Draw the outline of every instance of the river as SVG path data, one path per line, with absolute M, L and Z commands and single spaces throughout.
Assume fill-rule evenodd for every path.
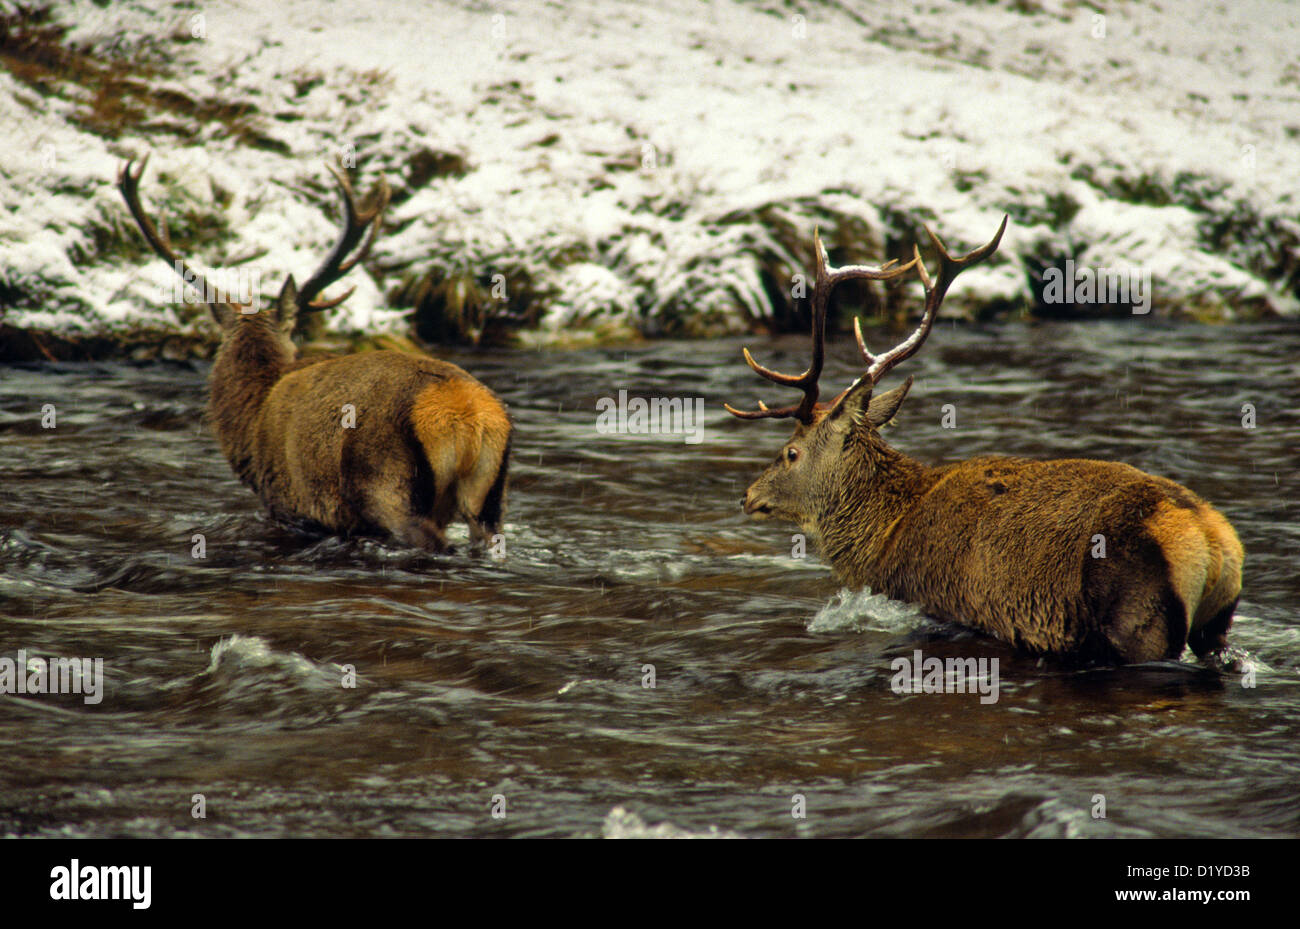
M 1237 527 L 1247 553 L 1243 596 L 1230 641 L 1247 653 L 1251 676 L 1207 670 L 1191 659 L 1135 668 L 1068 670 L 1025 656 L 891 600 L 843 592 L 815 553 L 793 558 L 792 525 L 746 520 L 739 499 L 788 436 L 789 423 L 735 421 L 721 405 L 795 400 L 743 366 L 741 344 L 783 371 L 805 366 L 807 337 L 731 339 L 568 351 L 502 350 L 442 353 L 477 375 L 506 401 L 517 424 L 504 556 L 426 554 L 369 541 L 311 538 L 273 524 L 230 472 L 204 422 L 206 363 L 63 363 L 0 368 L 0 655 L 102 657 L 103 699 L 33 694 L 0 697 L 0 834 L 64 836 L 579 836 L 651 834 L 654 828 L 754 836 L 1300 836 L 1300 389 L 1300 331 L 1293 325 L 1193 326 L 1137 318 L 1120 322 L 938 326 L 923 351 L 901 369 L 918 379 L 888 440 L 929 464 L 982 454 L 1114 458 L 1182 482 L 1220 508 Z M 610 435 L 597 430 L 597 402 L 619 394 L 703 398 L 705 417 L 698 437 Z M 915 653 L 999 659 L 997 702 L 971 694 L 895 694 L 890 662 Z M 830 345 L 824 394 L 853 378 L 850 339 Z

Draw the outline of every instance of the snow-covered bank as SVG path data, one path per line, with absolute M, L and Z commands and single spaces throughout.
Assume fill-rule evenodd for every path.
M 588 0 L 517 0 L 486 10 L 439 2 L 288 0 L 194 4 L 148 0 L 101 6 L 78 0 L 56 5 L 43 23 L 29 4 L 0 3 L 7 29 L 0 83 L 0 309 L 12 329 L 125 339 L 160 330 L 202 340 L 212 331 L 202 308 L 172 301 L 171 270 L 145 252 L 111 182 L 123 157 L 154 152 L 142 189 L 147 204 L 168 214 L 176 246 L 211 267 L 265 250 L 249 267 L 270 296 L 289 270 L 302 280 L 332 242 L 334 203 L 324 159 L 355 159 L 363 189 L 383 174 L 395 190 L 387 224 L 353 296 L 329 321 L 342 332 L 402 331 L 415 304 L 420 333 L 433 339 L 481 330 L 488 315 L 553 334 L 586 327 L 616 331 L 703 333 L 797 324 L 790 279 L 810 264 L 812 228 L 819 223 L 837 261 L 874 261 L 905 254 L 927 220 L 956 248 L 984 242 L 1007 211 L 1013 220 L 997 258 L 961 278 L 947 312 L 1129 312 L 1127 307 L 1041 303 L 1044 267 L 1134 268 L 1150 276 L 1153 312 L 1212 317 L 1295 311 L 1300 277 L 1300 232 L 1294 197 L 1300 183 L 1300 8 L 1272 2 L 1111 4 L 1105 12 L 1064 0 L 995 5 L 934 0 L 910 11 L 876 4 Z M 911 289 L 887 296 L 892 313 L 916 307 Z M 56 61 L 34 35 L 67 53 Z

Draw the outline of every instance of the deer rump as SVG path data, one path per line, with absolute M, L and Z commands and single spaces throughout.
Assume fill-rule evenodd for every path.
M 512 427 L 501 403 L 486 387 L 453 363 L 393 351 L 379 351 L 320 360 L 302 359 L 270 388 L 249 429 L 234 422 L 244 384 L 214 376 L 209 412 L 223 452 L 237 475 L 257 493 L 274 517 L 307 528 L 349 535 L 390 535 L 415 546 L 440 548 L 442 527 L 458 515 L 468 523 L 473 540 L 480 541 L 500 530 Z
M 1012 458 L 976 458 L 933 470 L 934 483 L 896 524 L 870 560 L 844 559 L 859 566 L 846 581 L 920 604 L 935 617 L 976 628 L 1022 650 L 1108 663 L 1177 659 L 1189 642 L 1198 654 L 1223 646 L 1239 591 L 1242 549 L 1229 523 L 1203 500 L 1179 484 L 1120 463 L 1073 459 L 1042 461 Z

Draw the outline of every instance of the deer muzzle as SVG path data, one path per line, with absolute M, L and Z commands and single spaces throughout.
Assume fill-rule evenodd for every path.
M 755 492 L 755 488 L 751 486 L 742 499 L 742 507 L 745 514 L 752 517 L 763 518 L 771 515 L 772 510 L 770 505 L 761 499 Z

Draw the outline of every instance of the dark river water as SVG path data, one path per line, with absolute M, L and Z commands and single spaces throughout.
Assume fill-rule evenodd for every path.
M 843 592 L 818 557 L 792 558 L 794 526 L 744 519 L 740 496 L 789 435 L 788 424 L 734 421 L 720 405 L 795 400 L 744 368 L 738 339 L 576 351 L 447 353 L 505 398 L 517 423 L 505 557 L 435 556 L 376 543 L 307 538 L 272 523 L 230 472 L 204 422 L 206 364 L 65 364 L 0 368 L 0 656 L 103 658 L 103 700 L 89 705 L 79 694 L 0 696 L 0 834 L 96 836 L 581 836 L 697 833 L 754 836 L 1289 836 L 1300 835 L 1300 374 L 1300 332 L 1294 326 L 1178 327 L 1138 318 L 1125 323 L 940 327 L 905 371 L 918 377 L 889 440 L 929 464 L 981 454 L 1115 458 L 1182 482 L 1218 506 L 1237 527 L 1246 550 L 1244 593 L 1231 637 L 1249 673 L 1208 671 L 1190 658 L 1146 667 L 1077 671 L 1043 663 L 881 597 Z M 596 403 L 619 394 L 704 398 L 702 440 L 600 433 Z M 925 655 L 998 658 L 1000 691 L 994 704 L 974 694 L 895 694 L 891 661 L 920 649 Z M 800 371 L 807 338 L 749 339 L 760 361 Z M 853 375 L 849 341 L 831 345 L 824 392 L 839 390 Z M 956 428 L 942 427 L 943 404 L 954 404 Z M 56 428 L 41 428 L 44 405 L 54 405 Z M 1255 408 L 1256 428 L 1243 428 L 1243 404 Z

